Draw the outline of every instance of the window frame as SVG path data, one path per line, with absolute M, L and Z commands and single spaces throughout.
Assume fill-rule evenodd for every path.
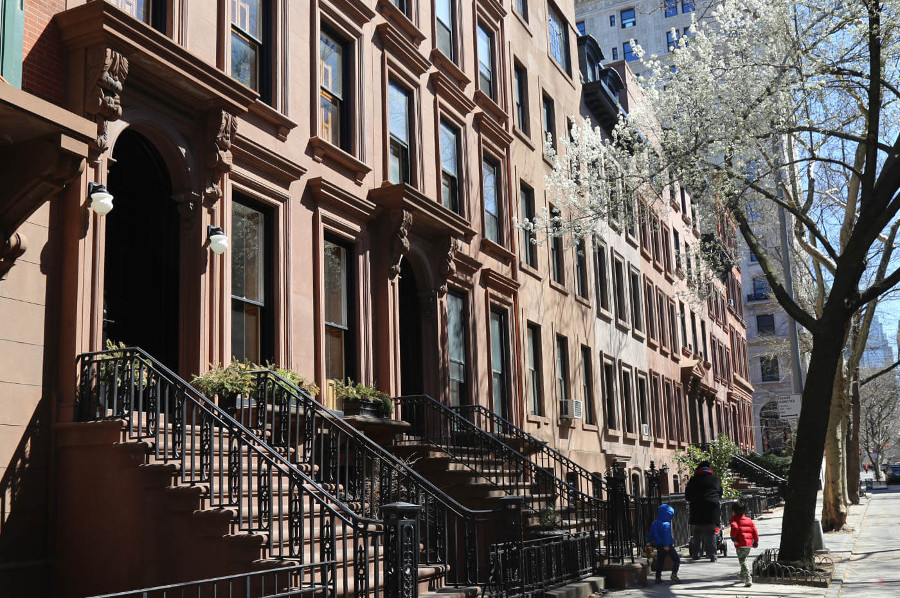
M 550 55 L 559 67 L 562 68 L 567 75 L 571 76 L 571 54 L 568 22 L 563 16 L 553 3 L 548 3 L 548 51 Z M 554 47 L 558 48 L 561 53 L 558 57 L 554 51 Z
M 505 246 L 506 236 L 503 224 L 504 220 L 503 197 L 503 161 L 497 159 L 491 154 L 483 151 L 482 155 L 481 186 L 483 208 L 482 212 L 484 237 L 500 246 Z M 492 167 L 494 180 L 493 190 L 496 213 L 489 212 L 486 198 L 487 184 L 486 167 Z M 489 216 L 495 220 L 495 226 L 496 238 L 489 234 Z
M 780 367 L 777 355 L 769 356 L 763 355 L 759 357 L 760 365 L 761 382 L 780 382 L 781 378 L 780 371 Z
M 511 371 L 511 357 L 509 347 L 509 313 L 507 309 L 499 305 L 491 304 L 489 311 L 489 334 L 491 346 L 490 364 L 491 370 L 491 398 L 494 412 L 506 419 L 511 419 L 508 410 L 512 408 L 510 401 L 512 395 L 510 369 Z M 504 387 L 500 390 L 503 394 L 502 400 L 505 413 L 499 413 L 497 403 L 498 393 L 497 384 L 498 374 Z M 499 332 L 502 337 L 499 344 L 495 346 L 494 323 L 494 316 L 499 316 L 499 324 L 501 328 Z M 500 353 L 499 359 L 503 369 L 498 371 L 496 362 L 498 356 L 494 354 L 497 348 Z
M 557 136 L 557 128 L 555 120 L 555 103 L 545 90 L 542 94 L 542 146 L 544 154 L 546 154 L 547 137 L 549 133 L 550 139 L 549 143 L 555 152 L 558 150 Z
M 614 359 L 605 356 L 602 360 L 602 385 L 603 389 L 605 425 L 607 431 L 617 432 L 620 430 L 618 412 L 618 376 L 616 372 L 616 364 Z
M 355 260 L 357 248 L 355 242 L 328 231 L 324 236 L 321 257 L 323 261 L 323 302 L 321 314 L 324 332 L 323 349 L 323 372 L 327 380 L 338 379 L 328 377 L 328 362 L 327 355 L 328 333 L 329 327 L 342 329 L 343 369 L 340 379 L 351 378 L 356 379 L 358 365 L 356 357 L 359 348 L 357 342 L 357 323 L 355 273 Z M 346 310 L 347 323 L 343 327 L 339 324 L 329 322 L 326 318 L 326 308 L 327 296 L 325 292 L 325 282 L 328 278 L 324 274 L 327 262 L 325 252 L 329 243 L 342 248 L 346 253 L 347 260 L 344 284 L 346 285 L 343 294 L 347 303 Z
M 664 12 L 665 18 L 670 18 L 678 15 L 678 0 L 664 0 Z
M 638 57 L 633 48 L 630 41 L 624 41 L 622 46 L 623 48 L 623 60 L 626 62 L 638 61 Z M 637 40 L 635 39 L 635 43 L 637 44 Z
M 469 377 L 470 379 L 469 348 L 470 342 L 468 325 L 470 312 L 468 302 L 468 293 L 458 289 L 448 289 L 447 298 L 447 329 L 448 344 L 447 348 L 448 362 L 448 399 L 453 405 L 454 365 L 453 351 L 450 345 L 452 336 L 450 332 L 452 326 L 451 321 L 450 296 L 459 300 L 461 309 L 460 315 L 461 319 L 460 325 L 463 333 L 462 362 L 457 361 L 461 366 L 463 378 L 457 385 L 464 393 L 457 393 L 458 405 L 471 404 Z
M 565 286 L 566 281 L 565 270 L 565 253 L 562 235 L 553 234 L 550 243 L 550 261 L 552 281 L 561 286 Z M 551 204 L 550 209 L 551 218 L 556 218 L 562 215 L 560 210 Z M 554 230 L 562 231 L 562 223 L 557 222 L 551 225 Z
M 268 105 L 272 105 L 273 55 L 273 49 L 275 45 L 273 19 L 274 21 L 274 10 L 271 0 L 259 0 L 260 38 L 233 21 L 232 9 L 226 9 L 229 31 L 229 76 L 259 93 L 261 101 Z M 235 74 L 234 47 L 235 37 L 242 39 L 248 46 L 253 46 L 256 51 L 256 85 L 249 85 Z M 150 21 L 148 25 L 166 35 L 167 22 L 169 15 L 169 9 L 167 1 L 153 0 L 150 3 Z M 158 15 L 154 16 L 154 12 L 158 13 L 161 4 L 164 9 L 161 22 Z
M 631 28 L 636 27 L 636 8 L 630 8 L 628 9 L 621 9 L 619 12 L 619 17 L 620 25 L 622 29 L 627 29 Z M 626 14 L 630 13 L 630 14 L 626 19 Z
M 599 241 L 599 237 L 594 237 L 594 250 L 595 292 L 598 310 L 602 312 L 607 316 L 611 315 L 610 304 L 608 258 L 608 247 L 603 243 Z
M 476 88 L 483 93 L 493 101 L 497 102 L 499 98 L 497 79 L 497 66 L 496 51 L 497 45 L 496 38 L 497 32 L 486 26 L 479 18 L 476 22 L 476 65 L 478 74 Z M 488 47 L 488 61 L 482 60 L 481 38 L 482 34 L 487 37 Z M 486 67 L 488 71 L 487 85 L 488 89 L 483 88 L 484 83 L 483 79 L 482 67 Z
M 585 345 L 581 345 L 582 372 L 583 415 L 584 425 L 597 425 L 597 419 L 594 404 L 594 389 L 592 349 Z
M 404 183 L 416 186 L 415 167 L 415 158 L 416 152 L 414 131 L 415 127 L 416 100 L 415 91 L 392 77 L 388 77 L 387 84 L 386 108 L 387 114 L 387 141 L 388 145 L 386 154 L 388 166 L 387 171 L 387 180 L 394 184 Z M 393 133 L 391 126 L 392 101 L 391 90 L 396 89 L 405 96 L 407 103 L 407 110 L 406 114 L 408 139 L 404 147 L 403 141 Z M 405 150 L 405 179 L 402 175 L 399 181 L 394 181 L 392 177 L 393 169 L 394 149 L 395 143 L 400 150 Z
M 528 398 L 530 415 L 543 417 L 545 413 L 545 407 L 543 402 L 542 359 L 542 337 L 540 325 L 528 320 L 526 324 L 526 346 L 525 379 L 526 387 L 525 391 Z
M 447 119 L 444 115 L 440 115 L 438 122 L 438 158 L 439 187 L 441 191 L 441 206 L 465 218 L 465 208 L 463 198 L 462 171 L 464 167 L 463 160 L 464 153 L 462 147 L 463 141 L 462 137 L 464 129 L 451 120 Z M 444 156 L 443 135 L 444 129 L 454 133 L 455 147 L 455 161 L 456 173 L 451 173 L 444 169 Z M 444 195 L 444 188 L 445 180 L 449 181 L 451 197 L 448 206 Z
M 355 152 L 353 119 L 355 99 L 352 73 L 354 69 L 354 61 L 353 50 L 356 44 L 356 38 L 348 38 L 344 32 L 338 27 L 333 26 L 330 22 L 323 21 L 319 27 L 318 60 L 317 75 L 319 79 L 317 108 L 318 116 L 316 131 L 316 135 L 328 143 L 350 154 Z M 341 48 L 341 83 L 342 89 L 339 98 L 333 91 L 326 87 L 323 72 L 322 47 L 324 35 Z M 323 101 L 329 100 L 329 96 L 333 97 L 338 101 L 331 103 L 337 106 L 338 117 L 340 121 L 337 127 L 337 143 L 331 138 L 325 134 L 325 112 L 323 108 Z
M 459 26 L 459 9 L 457 5 L 457 0 L 435 0 L 433 21 L 434 25 L 434 47 L 443 53 L 452 63 L 459 64 L 458 34 Z M 444 23 L 440 17 L 438 3 L 446 1 L 450 11 L 449 17 L 452 23 Z M 449 37 L 449 47 L 450 55 L 441 46 L 441 32 L 438 25 L 443 25 L 447 30 Z
M 513 95 L 515 115 L 516 115 L 515 126 L 528 137 L 530 134 L 529 108 L 528 93 L 528 75 L 527 70 L 518 60 L 514 60 L 513 73 Z
M 587 260 L 587 247 L 585 239 L 582 237 L 578 242 L 576 247 L 575 264 L 576 294 L 583 299 L 587 300 L 589 296 L 588 269 Z

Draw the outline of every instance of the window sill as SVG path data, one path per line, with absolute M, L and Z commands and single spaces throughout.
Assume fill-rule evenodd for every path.
M 679 352 L 673 351 L 670 354 L 671 359 L 676 363 L 680 361 L 681 357 Z
M 641 342 L 645 342 L 645 335 L 642 331 L 638 330 L 634 327 L 632 330 L 632 336 L 637 340 Z
M 626 333 L 628 333 L 630 330 L 629 326 L 627 322 L 622 320 L 617 317 L 615 323 L 616 328 Z
M 542 277 L 539 271 L 535 267 L 531 266 L 520 260 L 519 263 L 520 270 L 528 274 L 537 280 L 541 282 Z
M 597 424 L 588 423 L 584 423 L 582 419 L 582 430 L 595 432 L 599 431 L 599 425 Z
M 626 234 L 625 239 L 631 246 L 637 248 L 638 246 L 638 240 L 633 234 L 627 233 Z
M 497 259 L 506 265 L 509 265 L 516 257 L 514 253 L 505 247 L 490 239 L 486 238 L 482 238 L 480 245 L 480 250 L 486 254 L 491 256 Z
M 530 150 L 535 151 L 535 146 L 533 142 L 530 138 L 527 132 L 523 131 L 517 126 L 513 126 L 513 132 L 518 139 L 526 145 Z
M 607 309 L 599 306 L 595 313 L 597 317 L 606 321 L 607 322 L 611 322 L 613 318 L 612 313 Z
M 371 167 L 367 165 L 342 149 L 323 139 L 317 136 L 312 136 L 308 142 L 312 150 L 313 158 L 318 162 L 323 162 L 327 159 L 328 161 L 336 163 L 350 171 L 355 175 L 355 180 L 356 184 L 361 186 L 364 179 L 371 171 Z
M 622 434 L 620 430 L 613 428 L 607 428 L 604 433 L 606 437 L 621 440 Z
M 550 418 L 546 416 L 542 415 L 532 414 L 526 414 L 526 422 L 542 425 L 550 425 Z
M 510 11 L 512 13 L 529 35 L 533 37 L 533 33 L 527 20 L 514 9 Z
M 577 302 L 590 309 L 593 306 L 588 298 L 583 296 L 576 293 L 575 298 Z
M 571 86 L 573 90 L 577 88 L 576 87 L 574 81 L 571 74 L 567 73 L 565 69 L 560 65 L 558 63 L 554 57 L 550 54 L 548 49 L 547 55 L 550 63 L 554 66 L 563 77 L 566 82 Z
M 664 270 L 663 266 L 661 262 L 654 258 L 652 261 L 653 268 L 660 272 L 663 272 Z
M 653 260 L 652 255 L 649 249 L 650 248 L 644 247 L 643 244 L 640 248 L 640 253 L 643 258 L 649 263 L 652 263 Z
M 260 100 L 257 100 L 249 106 L 249 112 L 260 117 L 275 128 L 275 136 L 281 141 L 286 141 L 289 132 L 297 126 L 297 123 L 289 119 L 279 111 Z
M 554 166 L 553 160 L 550 157 L 546 152 L 542 150 L 542 156 L 543 160 L 547 166 L 548 166 L 552 169 Z M 556 150 L 556 148 L 553 149 Z
M 699 239 L 701 235 L 699 229 L 695 227 L 692 228 L 692 233 L 694 236 L 694 237 Z
M 655 349 L 659 346 L 656 340 L 650 337 L 647 337 L 647 344 L 649 348 Z
M 476 89 L 473 95 L 476 105 L 489 114 L 501 125 L 505 126 L 509 117 L 506 111 L 499 103 L 497 99 L 493 98 L 480 89 Z
M 670 283 L 674 283 L 675 277 L 674 279 L 673 273 L 669 270 L 665 270 L 664 273 L 664 278 Z
M 394 24 L 408 36 L 416 47 L 425 39 L 425 35 L 421 32 L 413 21 L 408 16 L 395 6 L 391 0 L 378 0 L 377 7 L 385 18 Z
M 550 287 L 554 289 L 564 295 L 568 296 L 569 292 L 567 288 L 562 284 L 554 280 L 550 280 Z
M 636 433 L 626 432 L 624 436 L 625 440 L 629 440 L 636 441 L 637 439 L 637 435 Z
M 681 217 L 683 222 L 687 225 L 689 226 L 692 224 L 692 220 L 689 214 L 685 213 L 682 213 Z

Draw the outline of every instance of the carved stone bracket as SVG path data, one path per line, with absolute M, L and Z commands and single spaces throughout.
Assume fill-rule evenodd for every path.
M 91 149 L 96 153 L 95 160 L 109 148 L 108 133 L 108 122 L 120 119 L 122 112 L 120 97 L 124 82 L 128 74 L 128 60 L 121 53 L 106 47 L 94 47 L 88 49 L 86 54 L 87 80 L 85 103 L 85 112 L 94 119 L 97 125 L 97 135 L 91 144 Z
M 402 258 L 409 252 L 410 246 L 408 235 L 414 219 L 412 212 L 405 210 L 401 210 L 396 213 L 395 220 L 395 225 L 396 229 L 392 236 L 391 245 L 391 262 L 389 278 L 393 279 L 400 273 Z
M 459 240 L 453 237 L 446 237 L 446 250 L 442 258 L 443 261 L 440 272 L 442 282 L 438 290 L 440 296 L 443 297 L 446 293 L 448 289 L 447 280 L 455 274 L 456 270 L 455 258 L 459 247 Z
M 231 171 L 233 163 L 233 159 L 231 149 L 232 141 L 237 129 L 237 120 L 233 114 L 223 110 L 218 110 L 210 114 L 207 125 L 208 125 L 207 134 L 212 137 L 210 145 L 210 154 L 206 165 L 208 170 L 207 183 L 203 192 L 203 200 L 205 205 L 210 206 L 217 202 L 223 195 L 221 184 L 223 175 Z

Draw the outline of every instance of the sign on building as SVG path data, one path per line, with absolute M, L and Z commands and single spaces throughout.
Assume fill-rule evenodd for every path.
M 801 394 L 792 394 L 790 395 L 782 395 L 776 397 L 780 419 L 789 423 L 795 429 L 800 414 L 801 404 Z

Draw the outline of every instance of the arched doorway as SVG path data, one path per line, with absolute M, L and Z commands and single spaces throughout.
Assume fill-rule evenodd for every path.
M 179 217 L 176 204 L 172 199 L 172 185 L 168 170 L 160 154 L 144 136 L 130 129 L 123 132 L 116 141 L 112 156 L 114 160 L 109 169 L 108 188 L 115 198 L 115 208 L 106 217 L 103 336 L 108 339 L 142 348 L 168 366 L 177 370 L 179 353 L 179 260 L 180 248 Z
M 398 288 L 399 298 L 399 339 L 400 343 L 401 395 L 410 395 L 421 394 L 425 391 L 423 371 L 424 364 L 422 326 L 422 312 L 418 286 L 414 272 L 408 260 L 404 260 L 401 265 Z

